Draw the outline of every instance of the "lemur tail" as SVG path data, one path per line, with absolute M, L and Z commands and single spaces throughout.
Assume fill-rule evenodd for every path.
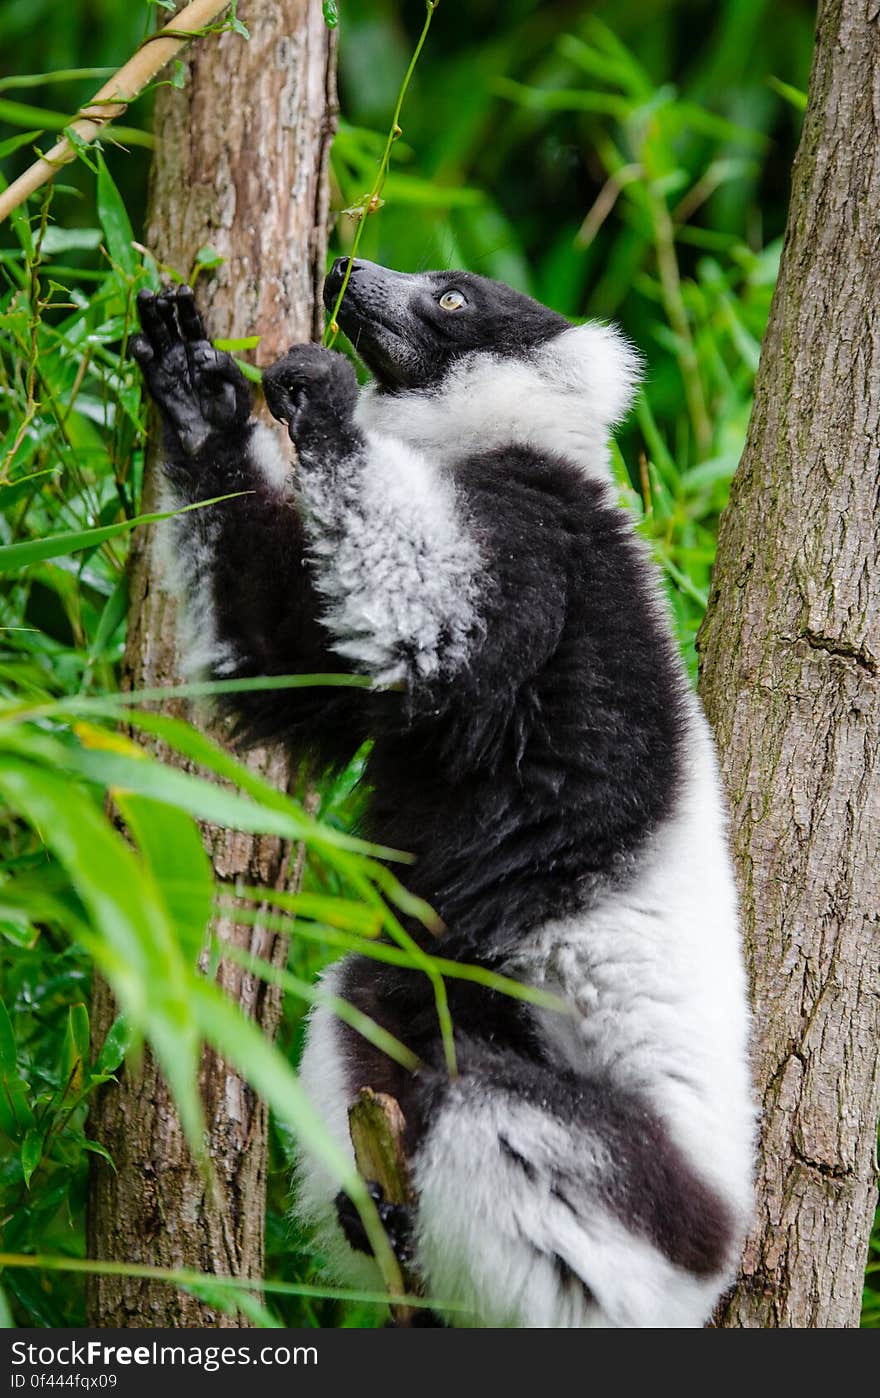
M 427 1295 L 453 1324 L 520 1327 L 697 1326 L 705 1322 L 730 1275 L 738 1244 L 733 1210 L 698 1176 L 661 1121 L 639 1102 L 605 1085 L 570 1077 L 536 1063 L 481 1049 L 467 1057 L 481 1059 L 451 1083 L 437 1075 L 433 1085 L 426 1084 L 425 1120 L 430 1123 L 413 1157 L 417 1201 L 415 1251 Z M 443 1301 L 450 1297 L 464 1310 L 444 1312 Z

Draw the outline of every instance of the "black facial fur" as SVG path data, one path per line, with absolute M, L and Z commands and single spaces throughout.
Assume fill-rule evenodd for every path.
M 467 352 L 487 349 L 507 357 L 527 353 L 569 326 L 565 318 L 506 285 L 463 271 L 437 271 L 413 274 L 398 273 L 364 260 L 355 260 L 337 321 L 384 391 L 406 390 L 439 383 L 449 366 Z M 327 277 L 324 290 L 325 306 L 332 312 L 343 280 L 347 259 L 338 259 Z M 465 303 L 457 310 L 444 310 L 440 300 L 449 292 L 459 292 Z

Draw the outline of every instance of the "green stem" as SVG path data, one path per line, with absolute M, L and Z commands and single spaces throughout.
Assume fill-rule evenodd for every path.
M 678 357 L 688 409 L 700 458 L 705 456 L 711 445 L 712 427 L 706 406 L 703 387 L 686 307 L 683 298 L 675 244 L 675 230 L 665 199 L 654 191 L 649 182 L 647 190 L 654 236 L 663 304 L 679 345 Z
M 35 1269 L 107 1276 L 126 1276 L 166 1283 L 180 1287 L 198 1288 L 207 1284 L 220 1288 L 335 1299 L 385 1305 L 390 1303 L 424 1307 L 435 1303 L 419 1297 L 402 1294 L 390 1295 L 386 1292 L 374 1292 L 345 1290 L 257 1278 L 219 1276 L 181 1269 L 165 1269 L 139 1263 L 98 1261 L 38 1254 L 32 1255 L 0 1252 L 0 1267 Z M 445 1305 L 443 1309 L 453 1309 L 452 1305 Z
M 399 90 L 385 146 L 374 183 L 364 202 L 358 207 L 358 223 L 341 286 L 332 311 L 324 338 L 325 347 L 332 347 L 339 333 L 337 318 L 348 285 L 367 216 L 378 208 L 380 198 L 388 173 L 391 151 L 394 143 L 402 133 L 399 122 L 405 97 L 429 31 L 439 0 L 426 0 L 426 16 L 424 24 Z

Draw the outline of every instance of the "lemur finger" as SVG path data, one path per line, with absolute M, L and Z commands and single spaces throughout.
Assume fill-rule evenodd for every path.
M 181 331 L 177 315 L 177 298 L 175 292 L 169 289 L 169 291 L 160 295 L 157 302 L 157 307 L 159 316 L 164 325 L 169 345 L 181 339 Z
M 237 377 L 240 372 L 231 357 L 225 352 L 216 350 L 207 340 L 200 340 L 191 347 L 191 356 L 193 367 L 201 373 L 216 374 L 225 378 Z
M 136 335 L 130 339 L 128 348 L 131 355 L 143 369 L 155 359 L 153 348 L 145 335 Z
M 299 416 L 306 399 L 305 389 L 301 385 L 287 386 L 276 377 L 267 372 L 263 376 L 263 390 L 267 405 L 273 416 L 279 421 L 286 424 L 292 437 Z
M 193 291 L 188 285 L 182 285 L 177 290 L 176 302 L 179 325 L 184 339 L 191 342 L 205 340 L 206 336 L 202 320 L 197 308 Z
M 350 1199 L 343 1191 L 336 1195 L 334 1202 L 337 1220 L 347 1242 L 353 1250 L 372 1256 L 372 1247 L 356 1208 Z
M 145 335 L 154 351 L 160 354 L 169 349 L 171 344 L 171 338 L 164 314 L 161 309 L 162 297 L 146 290 L 138 292 L 137 301 L 138 315 Z

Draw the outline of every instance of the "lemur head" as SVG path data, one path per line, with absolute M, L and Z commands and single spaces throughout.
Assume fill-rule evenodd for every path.
M 415 389 L 437 384 L 456 360 L 469 353 L 488 351 L 500 356 L 515 356 L 543 343 L 569 327 L 564 317 L 505 285 L 465 271 L 438 271 L 410 274 L 397 272 L 368 261 L 355 260 L 337 320 L 381 388 L 387 391 Z M 341 287 L 348 259 L 337 259 L 325 282 L 324 301 L 329 311 L 333 308 Z
M 381 428 L 449 459 L 480 446 L 520 443 L 562 452 L 594 476 L 608 478 L 606 439 L 610 426 L 621 418 L 629 406 L 639 374 L 639 356 L 616 329 L 595 324 L 572 325 L 563 316 L 503 284 L 462 270 L 403 274 L 367 261 L 355 260 L 337 320 L 374 377 L 375 386 L 361 404 L 362 424 Z M 325 282 L 324 302 L 332 312 L 341 287 L 348 259 L 335 262 Z

